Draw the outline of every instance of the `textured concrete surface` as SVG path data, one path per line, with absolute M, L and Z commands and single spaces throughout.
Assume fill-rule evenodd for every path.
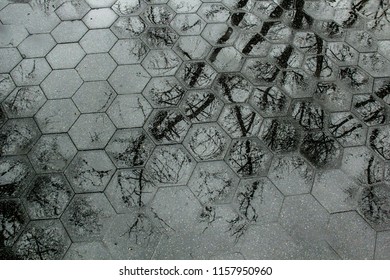
M 0 257 L 4 259 L 390 259 L 390 0 L 16 0 L 0 0 Z

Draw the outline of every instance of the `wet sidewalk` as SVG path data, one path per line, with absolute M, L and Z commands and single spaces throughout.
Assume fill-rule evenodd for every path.
M 390 4 L 388 0 L 219 0 L 0 0 L 0 259 L 390 259 Z

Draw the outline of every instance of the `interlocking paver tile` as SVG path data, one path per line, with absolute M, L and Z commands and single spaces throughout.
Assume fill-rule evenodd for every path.
M 101 192 L 104 190 L 115 171 L 115 167 L 107 155 L 103 150 L 95 150 L 91 151 L 86 151 L 80 152 L 75 156 L 65 172 L 65 174 L 68 180 L 76 193 Z
M 69 136 L 71 137 L 77 148 L 81 150 L 98 149 L 104 148 L 108 142 L 115 131 L 115 127 L 109 118 L 105 113 L 94 113 L 92 114 L 82 114 L 73 125 L 69 132 Z
M 57 69 L 74 68 L 81 60 L 85 55 L 85 53 L 78 43 L 68 43 L 64 44 L 57 44 L 55 48 L 51 50 L 51 52 L 47 55 L 47 59 L 53 69 Z
M 37 34 L 27 37 L 18 47 L 18 48 L 22 56 L 26 58 L 43 57 L 45 57 L 48 52 L 56 45 L 56 43 L 51 35 L 47 34 Z
M 106 80 L 115 69 L 117 65 L 110 55 L 106 53 L 100 53 L 98 54 L 87 54 L 81 61 L 77 66 L 76 69 L 80 76 L 84 81 L 102 81 Z
M 35 116 L 35 120 L 43 133 L 60 133 L 68 131 L 79 116 L 80 112 L 74 104 L 70 99 L 61 99 L 57 100 L 48 100 L 40 109 Z
M 31 182 L 31 186 L 25 196 L 24 201 L 28 213 L 33 220 L 44 219 L 59 218 L 72 198 L 73 192 L 65 178 L 62 174 L 47 174 L 38 176 Z
M 89 194 L 76 194 L 65 211 L 61 218 L 61 220 L 73 242 L 90 241 L 100 241 L 109 228 L 112 219 L 114 218 L 115 214 L 114 210 L 103 193 L 91 193 Z
M 76 70 L 72 69 L 65 69 L 61 70 L 53 70 L 46 78 L 41 84 L 41 88 L 42 88 L 45 94 L 48 99 L 53 99 L 70 98 L 82 84 L 83 82 Z
M 117 41 L 117 37 L 108 29 L 99 29 L 95 30 L 91 30 L 86 33 L 80 41 L 80 44 L 86 53 L 101 53 L 108 52 L 115 43 Z
M 13 155 L 17 155 L 24 154 L 28 153 L 31 148 L 39 138 L 41 134 L 36 124 L 33 119 L 29 118 L 23 119 L 14 119 L 8 120 L 5 124 L 1 129 L 0 134 L 0 156 Z

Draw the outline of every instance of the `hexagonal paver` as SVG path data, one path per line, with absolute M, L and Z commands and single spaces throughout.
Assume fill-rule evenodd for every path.
M 0 102 L 1 102 L 15 89 L 15 85 L 10 75 L 8 74 L 0 74 Z
M 354 182 L 347 177 L 347 175 L 340 170 L 329 170 L 317 174 L 315 178 L 312 193 L 315 198 L 331 213 L 339 212 L 348 211 L 356 209 L 358 200 L 359 190 L 359 186 Z
M 154 110 L 145 125 L 145 128 L 151 136 L 157 143 L 161 144 L 174 143 L 178 143 L 182 142 L 190 126 L 190 123 L 179 110 L 175 109 L 163 109 L 159 110 Z
M 0 157 L 0 198 L 12 198 L 19 197 L 25 190 L 28 186 L 30 182 L 35 175 L 35 173 L 27 157 L 23 156 L 14 156 L 10 157 Z
M 108 260 L 113 259 L 107 248 L 102 244 L 104 243 L 97 241 L 93 242 L 84 242 L 72 243 L 70 247 L 64 256 L 64 260 Z
M 168 145 L 164 146 L 159 146 L 155 148 L 145 168 L 150 175 L 151 179 L 157 184 L 164 186 L 181 185 L 186 184 L 192 172 L 195 167 L 196 163 L 192 157 L 188 153 L 182 145 Z
M 234 29 L 227 24 L 225 23 L 213 23 L 211 24 L 207 24 L 202 33 L 202 37 L 207 40 L 210 44 L 214 46 L 219 45 L 228 45 L 233 43 L 237 37 L 239 32 L 235 32 Z
M 111 55 L 118 64 L 133 64 L 140 63 L 146 55 L 148 51 L 148 47 L 139 39 L 127 39 L 125 40 L 119 40 L 110 51 Z
M 383 126 L 381 127 L 372 129 L 369 133 L 369 144 L 372 149 L 379 155 L 387 161 L 389 161 L 390 159 L 390 148 L 388 144 L 389 144 L 390 138 L 390 127 L 388 126 Z
M 376 96 L 382 100 L 388 105 L 390 105 L 390 95 L 388 90 L 390 86 L 390 80 L 387 78 L 383 78 L 381 79 L 376 79 L 375 78 L 373 91 L 375 95 Z
M 58 260 L 62 258 L 69 247 L 71 242 L 67 233 L 59 220 L 43 220 L 39 221 L 32 221 L 21 235 L 15 244 L 14 249 L 15 255 L 22 259 L 37 260 Z
M 102 8 L 100 9 L 94 9 L 89 12 L 84 16 L 83 21 L 87 26 L 87 27 L 91 29 L 108 28 L 112 25 L 117 18 L 118 17 L 113 10 L 112 10 L 108 8 Z
M 109 84 L 105 81 L 97 81 L 95 82 L 85 82 L 77 91 L 72 98 L 72 99 L 81 112 L 84 113 L 102 112 L 106 111 L 116 96 L 115 92 Z
M 175 12 L 180 13 L 191 13 L 196 12 L 202 3 L 200 0 L 194 0 L 190 2 L 183 0 L 170 0 L 168 3 L 168 4 Z
M 93 151 L 84 151 L 78 152 L 66 170 L 65 174 L 68 180 L 76 193 L 97 192 L 102 192 L 105 188 L 115 171 L 115 167 L 112 163 L 105 152 L 100 150 L 95 150 Z
M 30 5 L 25 3 L 17 3 L 15 4 L 9 5 L 0 11 L 0 18 L 3 24 L 15 24 L 22 25 L 26 23 L 27 21 L 28 16 L 32 11 L 32 9 Z
M 67 43 L 78 42 L 88 30 L 88 29 L 82 21 L 78 20 L 73 20 L 75 21 L 63 21 L 52 31 L 51 35 L 53 36 L 57 43 Z
M 29 154 L 30 161 L 34 163 L 34 167 L 38 173 L 43 173 L 56 172 L 63 171 L 69 163 L 76 153 L 77 151 L 71 140 L 67 134 L 51 134 L 49 135 L 43 135 L 38 141 L 32 149 Z
M 253 90 L 253 86 L 243 77 L 241 75 L 233 74 L 221 74 L 215 81 L 213 86 L 213 90 L 219 94 L 226 102 L 231 103 L 235 103 L 244 102 L 248 101 L 249 97 Z
M 42 91 L 38 86 L 32 86 L 30 87 L 23 87 L 17 88 L 5 99 L 3 103 L 4 108 L 9 118 L 24 117 L 32 117 L 40 108 L 44 104 L 46 100 L 45 96 Z
M 276 65 L 263 59 L 251 58 L 246 60 L 242 69 L 242 73 L 254 84 L 263 84 L 272 83 L 276 81 L 278 76 L 280 72 L 279 68 L 276 67 Z
M 84 1 L 80 3 L 74 2 L 66 2 L 61 5 L 56 11 L 56 14 L 60 17 L 62 21 L 71 20 L 77 20 L 82 18 L 90 9 L 89 7 L 85 1 Z
M 53 69 L 74 68 L 81 60 L 85 55 L 85 53 L 78 43 L 68 43 L 66 44 L 57 44 L 55 48 L 47 55 L 47 59 Z
M 120 16 L 127 16 L 133 14 L 135 14 L 141 12 L 145 5 L 143 1 L 139 0 L 117 0 L 112 7 L 113 10 Z
M 348 45 L 344 43 L 340 42 L 330 42 L 327 44 L 326 55 L 328 56 L 334 60 L 338 65 L 343 66 L 356 65 L 358 61 L 358 53 L 355 49 Z
M 196 124 L 191 127 L 187 134 L 183 144 L 194 157 L 196 159 L 201 161 L 212 160 L 221 160 L 223 159 L 228 148 L 231 140 L 228 136 L 218 124 Z
M 178 40 L 179 36 L 176 32 L 169 27 L 165 26 L 160 26 L 162 27 L 152 27 L 148 29 L 147 30 L 142 36 L 143 40 L 150 48 L 154 49 L 169 48 L 173 46 L 177 40 Z
M 243 54 L 251 57 L 256 56 L 264 57 L 268 55 L 270 51 L 271 45 L 264 37 L 255 32 L 244 32 L 238 35 L 238 37 L 234 44 L 234 47 Z
M 144 16 L 149 23 L 153 25 L 167 25 L 171 22 L 175 15 L 173 11 L 169 6 L 165 5 L 148 5 L 150 6 L 146 7 L 143 13 Z
M 44 58 L 38 58 L 36 59 L 25 59 L 17 66 L 12 70 L 11 75 L 16 85 L 21 86 L 26 86 L 39 85 L 51 71 L 51 69 L 49 65 Z
M 259 138 L 265 143 L 266 143 L 269 149 L 275 152 L 289 152 L 297 150 L 299 144 L 301 132 L 292 121 L 288 119 L 272 119 L 268 118 L 263 121 L 259 134 Z
M 309 194 L 305 194 L 303 195 L 286 197 L 283 204 L 280 216 L 280 220 L 281 224 L 294 238 L 309 241 L 313 241 L 322 240 L 326 235 L 326 227 L 328 222 L 329 216 L 328 212 Z
M 362 53 L 359 57 L 359 61 L 358 65 L 364 70 L 368 72 L 371 76 L 376 77 L 383 77 L 390 76 L 390 61 L 385 58 L 381 55 L 377 53 Z
M 16 47 L 29 35 L 27 31 L 24 26 L 18 25 L 1 25 L 0 30 L 0 47 Z
M 69 134 L 78 149 L 83 150 L 96 149 L 100 149 L 105 147 L 108 142 L 115 131 L 115 127 L 111 121 L 105 113 L 96 113 L 92 114 L 82 114 L 74 124 L 70 130 L 69 129 Z
M 238 175 L 243 177 L 265 175 L 268 169 L 272 159 L 272 155 L 261 143 L 257 138 L 248 138 L 246 139 L 238 140 L 234 140 L 231 145 L 226 157 L 226 161 L 230 166 Z
M 113 206 L 117 213 L 126 213 L 137 212 L 136 209 L 143 208 L 144 206 L 149 204 L 157 190 L 157 186 L 151 181 L 148 173 L 143 169 L 120 169 L 115 173 L 105 191 L 105 193 L 110 202 Z
M 115 89 L 118 94 L 123 94 L 140 93 L 144 88 L 150 79 L 150 75 L 146 72 L 142 66 L 138 65 L 119 65 L 112 74 L 109 79 L 111 86 Z
M 178 187 L 164 188 L 159 189 L 151 205 L 152 210 L 156 213 L 158 218 L 171 230 L 173 230 L 177 233 L 184 233 L 194 231 L 199 225 L 197 218 L 198 214 L 201 213 L 202 208 L 199 202 L 188 188 L 183 186 Z M 174 203 L 169 203 L 172 197 L 177 198 Z
M 36 120 L 40 128 L 43 133 L 59 133 L 68 131 L 79 116 L 80 112 L 71 100 L 67 99 L 63 99 L 59 100 L 48 100 L 40 109 L 35 116 L 35 120 Z
M 292 155 L 294 156 L 283 156 L 275 157 L 268 172 L 268 176 L 278 189 L 285 195 L 293 195 L 309 193 L 312 187 L 312 184 L 315 174 L 313 169 L 305 160 L 298 156 Z
M 267 87 L 258 87 L 254 89 L 253 93 L 250 98 L 249 103 L 265 117 L 271 117 L 278 116 L 286 114 L 290 103 L 290 100 L 282 90 L 275 86 L 271 86 Z
M 21 55 L 20 54 L 16 48 L 1 48 L 0 51 L 0 57 L 2 61 L 2 65 L 0 67 L 0 73 L 7 73 L 11 71 L 22 59 Z
M 110 55 L 106 53 L 99 54 L 90 54 L 86 55 L 82 61 L 77 65 L 76 69 L 79 74 L 84 81 L 94 81 L 101 80 L 103 81 L 107 79 L 116 67 L 117 65 Z
M 211 49 L 211 45 L 205 40 L 202 37 L 198 36 L 184 36 L 179 38 L 173 48 L 178 55 L 184 60 L 199 59 L 205 59 L 207 55 Z
M 379 101 L 372 95 L 364 94 L 366 95 L 354 95 L 353 100 L 352 110 L 355 111 L 357 117 L 367 124 L 369 126 L 383 124 L 387 121 L 387 111 L 383 104 Z
M 305 70 L 312 75 L 321 79 L 322 80 L 334 80 L 338 69 L 334 62 L 327 57 L 322 55 L 316 55 L 308 57 L 307 57 L 304 62 L 303 70 L 304 69 Z
M 181 108 L 187 118 L 193 123 L 197 123 L 215 121 L 218 117 L 223 107 L 223 102 L 214 94 L 210 91 L 206 90 L 200 90 L 198 91 L 188 91 L 185 96 L 181 104 Z
M 130 37 L 135 37 L 143 33 L 146 28 L 146 25 L 143 19 L 138 16 L 132 16 L 128 17 L 119 17 L 114 23 L 111 27 L 112 32 L 120 39 L 126 39 Z
M 302 143 L 300 147 L 300 153 L 314 165 L 319 168 L 327 167 L 331 167 L 335 168 L 339 166 L 340 158 L 342 155 L 343 148 L 330 136 L 323 132 L 313 132 L 311 133 L 307 133 L 304 137 Z
M 118 95 L 108 109 L 107 112 L 111 119 L 118 128 L 126 128 L 143 127 L 144 123 L 152 111 L 152 107 L 141 94 L 133 94 L 129 95 Z
M 113 257 L 113 259 L 126 259 L 131 260 L 146 259 L 150 259 L 154 254 L 155 249 L 159 242 L 162 234 L 158 227 L 155 224 L 155 219 L 152 212 L 149 214 L 133 212 L 132 213 L 123 215 L 117 215 L 113 220 L 108 231 L 103 238 L 103 242 Z
M 368 148 L 364 146 L 345 148 L 343 156 L 341 169 L 354 179 L 358 180 L 360 183 L 367 184 L 371 184 L 376 183 L 382 181 L 383 177 L 384 166 L 382 161 L 372 152 Z
M 18 200 L 0 200 L 0 222 L 1 220 L 0 232 L 1 240 L 0 247 L 11 247 L 28 222 L 28 217 L 26 214 L 24 209 L 21 204 Z
M 388 185 L 376 185 L 374 186 L 364 186 L 360 193 L 358 201 L 359 203 L 358 207 L 358 211 L 368 222 L 372 227 L 378 231 L 383 230 L 390 230 L 390 189 Z
M 167 76 L 174 75 L 181 64 L 181 59 L 171 50 L 167 49 L 165 50 L 154 50 L 150 51 L 143 61 L 142 64 L 146 71 L 148 71 L 151 76 Z
M 37 35 L 32 35 L 26 38 L 18 47 L 19 50 L 22 56 L 26 58 L 43 57 L 56 45 L 56 43 L 53 38 L 50 34 L 35 34 Z
M 326 82 L 322 83 L 318 83 L 317 88 L 314 94 L 315 99 L 319 101 L 320 104 L 330 111 L 345 111 L 349 110 L 351 106 L 352 96 L 351 92 L 336 84 L 337 83 L 331 83 Z
M 233 47 L 224 47 L 220 48 L 216 48 L 212 51 L 211 52 L 208 58 L 211 65 L 215 67 L 218 71 L 225 72 L 235 72 L 240 70 L 244 61 L 244 59 L 240 52 L 239 52 Z
M 366 140 L 367 131 L 367 127 L 362 124 L 352 113 L 346 112 L 341 112 L 339 113 L 334 113 L 330 115 L 328 127 L 331 134 L 341 145 L 346 146 L 350 146 L 363 145 Z
M 199 163 L 196 167 L 189 181 L 188 186 L 201 203 L 205 205 L 231 202 L 238 185 L 239 179 L 229 167 L 222 160 L 217 162 L 209 162 Z
M 261 123 L 263 118 L 248 105 L 246 104 L 236 104 L 234 105 L 229 105 L 225 106 L 218 120 L 218 122 L 225 130 L 231 137 L 236 138 L 242 137 L 257 136 L 260 129 Z
M 35 122 L 31 119 L 12 119 L 7 121 L 0 131 L 0 156 L 13 155 L 26 154 L 36 142 L 40 136 L 40 132 Z
M 377 41 L 374 36 L 370 33 L 362 30 L 352 30 L 350 31 L 349 31 L 345 39 L 348 44 L 354 48 L 359 52 L 366 52 L 375 51 L 377 48 Z
M 84 37 L 80 40 L 80 44 L 86 53 L 95 53 L 108 52 L 118 39 L 117 38 L 109 29 L 100 29 L 96 30 L 91 30 L 86 33 Z
M 203 3 L 197 12 L 197 14 L 201 16 L 207 23 L 226 22 L 229 18 L 231 14 L 231 13 L 223 4 L 219 3 Z
M 29 190 L 26 195 L 24 201 L 27 211 L 31 219 L 42 219 L 59 218 L 62 214 L 71 199 L 73 195 L 73 192 L 65 178 L 62 174 L 48 174 L 38 176 L 34 179 Z
M 346 67 L 340 67 L 339 76 L 340 81 L 344 84 L 350 89 L 357 93 L 366 93 L 372 90 L 371 86 L 372 87 L 373 78 L 360 68 L 355 66 L 350 66 Z
M 65 69 L 63 70 L 53 70 L 42 83 L 41 86 L 46 95 L 48 99 L 69 98 L 73 96 L 73 95 L 83 82 L 80 77 L 76 70 L 72 69 Z
M 196 14 L 177 14 L 173 20 L 170 24 L 173 29 L 180 35 L 200 35 L 206 25 L 206 23 Z
M 192 62 L 184 62 L 181 68 L 178 73 L 178 78 L 182 80 L 187 87 L 200 89 L 210 87 L 215 78 L 217 74 L 213 68 L 204 62 L 196 62 L 190 61 Z
M 241 214 L 251 221 L 256 222 L 259 218 L 259 221 L 276 221 L 283 201 L 283 196 L 268 179 L 262 178 L 264 179 L 248 179 L 241 181 L 240 186 L 236 195 L 235 202 L 236 206 Z
M 66 228 L 73 242 L 88 241 L 96 241 L 101 240 L 108 229 L 111 221 L 114 216 L 114 210 L 103 193 L 91 193 L 89 194 L 76 194 L 70 204 L 65 211 L 61 218 L 61 220 Z
M 184 95 L 185 91 L 184 87 L 180 83 L 175 77 L 159 77 L 155 78 L 152 78 L 143 91 L 143 95 L 149 102 L 154 108 L 160 108 L 177 106 L 181 100 Z
M 132 129 L 125 129 L 117 130 L 113 136 L 105 149 L 107 153 L 118 168 L 126 168 L 143 166 L 146 162 L 154 148 L 154 144 L 146 133 L 142 129 L 138 128 Z
M 321 129 L 324 127 L 325 117 L 325 112 L 320 105 L 310 100 L 305 99 L 301 99 L 294 102 L 291 107 L 292 107 L 291 114 L 294 119 L 305 129 Z
M 346 212 L 331 214 L 329 224 L 327 229 L 329 233 L 328 242 L 340 256 L 342 259 L 371 259 L 374 257 L 375 241 L 375 232 L 356 212 L 352 211 L 350 212 Z

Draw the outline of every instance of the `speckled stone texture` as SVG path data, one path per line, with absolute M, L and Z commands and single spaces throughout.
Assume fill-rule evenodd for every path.
M 26 0 L 0 0 L 0 259 L 390 259 L 390 0 Z

